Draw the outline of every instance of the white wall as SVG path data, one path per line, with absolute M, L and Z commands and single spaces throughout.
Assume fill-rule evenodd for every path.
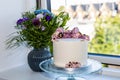
M 14 27 L 16 23 L 16 21 L 19 17 L 20 18 L 22 12 L 30 10 L 30 11 L 35 9 L 35 0 L 0 0 L 0 70 L 3 70 L 8 68 L 11 67 L 22 64 L 24 61 L 25 63 L 27 53 L 29 52 L 29 49 L 25 48 L 26 47 L 21 47 L 15 50 L 14 49 L 10 50 L 7 50 L 5 49 L 6 45 L 5 44 L 5 40 L 6 40 L 8 35 L 13 32 L 15 31 Z

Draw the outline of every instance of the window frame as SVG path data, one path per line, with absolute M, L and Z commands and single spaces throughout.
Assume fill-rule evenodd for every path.
M 41 0 L 36 0 L 36 9 L 42 8 L 41 7 Z

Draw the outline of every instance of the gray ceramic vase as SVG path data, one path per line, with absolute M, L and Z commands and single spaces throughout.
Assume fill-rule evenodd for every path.
M 36 72 L 42 72 L 42 71 L 39 66 L 40 62 L 45 61 L 43 60 L 50 59 L 51 58 L 51 54 L 49 50 L 49 48 L 41 48 L 39 49 L 33 49 L 33 50 L 29 52 L 28 57 L 28 63 L 31 69 Z

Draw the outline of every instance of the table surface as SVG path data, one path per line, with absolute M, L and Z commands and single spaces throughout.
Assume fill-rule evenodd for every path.
M 44 72 L 34 72 L 27 66 L 29 65 L 23 65 L 19 66 L 15 68 L 1 72 L 0 73 L 0 80 L 54 80 L 56 76 L 57 78 L 57 75 L 55 75 L 51 74 L 53 75 L 51 75 Z M 92 74 L 84 76 L 86 79 L 89 78 L 89 80 L 120 80 L 120 77 L 116 77 L 108 76 L 100 74 Z

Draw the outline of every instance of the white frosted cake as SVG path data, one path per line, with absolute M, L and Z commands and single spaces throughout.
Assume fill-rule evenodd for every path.
M 54 65 L 58 67 L 69 68 L 74 68 L 82 66 L 85 66 L 87 63 L 88 51 L 87 53 L 88 41 L 88 36 L 85 36 L 85 34 L 83 38 L 83 35 L 80 33 L 82 36 L 80 39 L 79 37 L 81 36 L 77 37 L 74 37 L 73 39 L 73 35 L 68 37 L 65 37 L 66 33 L 65 36 L 63 33 L 62 38 L 60 37 L 61 35 L 60 33 L 59 35 L 60 36 L 55 39 L 55 35 L 54 34 L 53 47 L 53 57 Z M 60 30 L 59 32 L 61 32 Z M 58 34 L 56 35 L 58 36 Z

